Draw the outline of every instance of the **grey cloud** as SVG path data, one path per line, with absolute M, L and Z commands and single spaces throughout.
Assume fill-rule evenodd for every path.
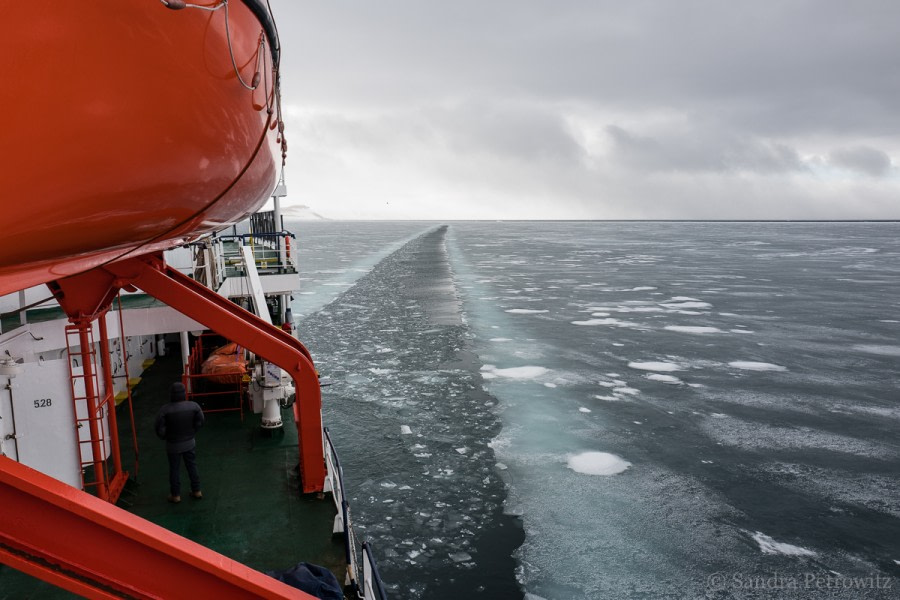
M 762 140 L 713 131 L 699 131 L 691 129 L 690 133 L 672 134 L 663 134 L 652 137 L 636 135 L 616 125 L 610 125 L 605 130 L 614 143 L 613 157 L 634 169 L 644 169 L 654 171 L 668 171 L 733 173 L 746 171 L 758 173 L 782 173 L 807 170 L 797 151 L 784 143 Z
M 891 169 L 892 163 L 890 156 L 880 150 L 866 146 L 855 146 L 857 147 L 841 148 L 834 151 L 829 155 L 828 160 L 832 165 L 875 177 L 881 177 L 887 175 Z
M 289 122 L 301 136 L 314 138 L 332 144 L 339 142 L 352 149 L 375 153 L 416 153 L 445 150 L 476 159 L 489 155 L 524 161 L 558 161 L 567 162 L 583 160 L 584 151 L 560 115 L 552 110 L 523 103 L 511 102 L 504 104 L 475 99 L 406 111 L 385 111 L 336 114 L 325 112 L 298 118 L 289 117 Z
M 785 0 L 778 2 L 657 1 L 574 0 L 563 3 L 461 0 L 453 3 L 386 2 L 357 5 L 275 1 L 278 12 L 298 21 L 300 34 L 284 41 L 286 61 L 295 61 L 303 76 L 285 83 L 289 92 L 334 103 L 354 102 L 370 105 L 431 103 L 445 100 L 448 90 L 497 96 L 523 96 L 551 101 L 585 101 L 638 111 L 661 106 L 702 115 L 729 126 L 763 134 L 811 131 L 900 130 L 900 62 L 893 59 L 900 48 L 895 24 L 900 22 L 900 4 L 892 0 L 863 0 L 851 3 L 837 0 Z
M 419 197 L 456 208 L 455 217 L 640 218 L 898 218 L 900 185 L 889 157 L 900 155 L 900 53 L 900 4 L 894 0 L 781 0 L 777 2 L 697 0 L 572 0 L 562 3 L 517 1 L 430 3 L 400 0 L 356 4 L 271 0 L 282 34 L 285 102 L 302 108 L 288 122 L 292 151 L 288 166 L 312 193 L 305 201 L 324 214 L 339 203 L 359 202 L 379 192 L 399 212 L 400 197 L 409 199 L 409 215 L 417 214 Z
M 487 153 L 525 160 L 545 160 L 580 161 L 583 157 L 583 149 L 573 137 L 562 118 L 553 111 L 518 103 L 501 104 L 471 100 L 451 107 L 433 110 L 424 116 L 442 131 L 441 135 L 452 150 L 464 153 L 482 154 Z

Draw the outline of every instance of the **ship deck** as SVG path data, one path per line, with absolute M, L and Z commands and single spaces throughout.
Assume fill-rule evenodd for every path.
M 168 502 L 168 467 L 164 443 L 154 435 L 154 422 L 157 409 L 167 401 L 169 387 L 181 374 L 180 356 L 173 354 L 158 359 L 142 374 L 142 381 L 132 390 L 139 451 L 136 462 L 126 402 L 118 407 L 123 464 L 132 476 L 118 505 L 150 521 L 261 571 L 285 569 L 303 561 L 326 566 L 343 582 L 345 567 L 343 542 L 339 536 L 331 536 L 335 509 L 329 494 L 324 499 L 298 493 L 299 483 L 295 468 L 298 462 L 297 434 L 291 411 L 283 410 L 284 428 L 269 437 L 259 428 L 259 416 L 245 411 L 242 420 L 238 412 L 208 413 L 206 424 L 197 437 L 197 460 L 203 491 L 203 500 L 191 499 L 186 473 L 182 473 L 182 502 L 176 505 Z M 32 598 L 69 598 L 75 596 L 0 564 L 0 600 Z

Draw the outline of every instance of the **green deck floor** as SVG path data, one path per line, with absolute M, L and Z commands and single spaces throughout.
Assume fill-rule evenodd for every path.
M 344 549 L 341 538 L 331 533 L 335 509 L 330 493 L 322 500 L 298 492 L 299 481 L 294 469 L 298 461 L 297 434 L 290 409 L 282 411 L 285 425 L 281 432 L 268 437 L 259 429 L 259 416 L 245 412 L 243 422 L 237 412 L 208 413 L 206 424 L 197 437 L 197 459 L 204 497 L 201 501 L 188 497 L 189 485 L 186 472 L 182 473 L 182 503 L 168 503 L 168 470 L 164 443 L 154 436 L 153 425 L 158 407 L 168 400 L 168 387 L 180 377 L 180 361 L 176 355 L 159 359 L 145 371 L 141 382 L 133 391 L 139 458 L 136 470 L 127 408 L 124 402 L 118 409 L 123 462 L 132 477 L 120 501 L 120 506 L 148 520 L 259 570 L 284 569 L 302 561 L 328 566 L 342 583 L 345 570 Z M 0 565 L 0 599 L 61 598 L 73 596 Z

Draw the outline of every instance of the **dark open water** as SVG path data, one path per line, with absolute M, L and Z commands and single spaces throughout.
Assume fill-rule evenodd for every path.
M 885 598 L 900 598 L 900 445 L 896 434 L 900 420 L 900 223 L 449 223 L 301 223 L 297 224 L 305 291 L 294 303 L 302 334 L 323 373 L 336 382 L 325 393 L 325 416 L 340 451 L 359 534 L 373 543 L 392 598 Z

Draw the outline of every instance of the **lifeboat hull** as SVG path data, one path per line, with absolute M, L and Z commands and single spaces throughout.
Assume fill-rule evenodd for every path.
M 241 220 L 264 204 L 274 188 L 281 162 L 273 53 L 263 25 L 246 2 L 234 0 L 216 10 L 172 10 L 154 0 L 99 0 L 95 2 L 48 1 L 12 3 L 4 9 L 8 27 L 2 41 L 6 83 L 0 88 L 0 104 L 4 116 L 0 181 L 5 226 L 0 242 L 0 295 L 71 275 L 115 260 L 172 247 Z M 219 2 L 198 2 L 213 9 Z

